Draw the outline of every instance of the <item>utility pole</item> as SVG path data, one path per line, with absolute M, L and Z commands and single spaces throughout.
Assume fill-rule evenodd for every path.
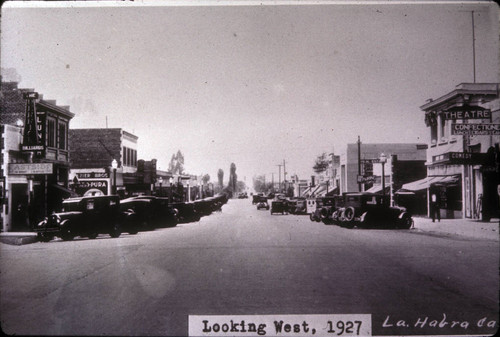
M 272 188 L 274 191 L 274 172 L 270 173 L 272 174 Z
M 279 183 L 278 192 L 282 191 L 281 190 L 281 166 L 283 165 L 279 164 L 277 165 L 279 168 Z
M 287 188 L 286 183 L 286 171 L 285 160 L 283 160 L 283 165 L 284 181 L 284 187 L 285 193 L 287 193 L 286 188 Z
M 360 137 L 358 134 L 358 139 L 357 143 L 358 147 L 358 177 L 361 176 L 361 144 Z M 358 189 L 360 193 L 361 191 L 361 182 L 358 182 Z
M 472 41 L 473 59 L 473 75 L 474 83 L 476 83 L 476 64 L 475 57 L 476 59 L 475 50 L 475 36 L 474 17 L 474 11 L 471 11 L 472 17 Z

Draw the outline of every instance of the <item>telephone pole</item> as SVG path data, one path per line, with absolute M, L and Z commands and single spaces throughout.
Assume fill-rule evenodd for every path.
M 286 183 L 286 171 L 285 160 L 283 160 L 283 165 L 284 181 L 284 192 L 287 193 L 286 188 L 287 188 Z
M 279 168 L 279 185 L 278 192 L 281 191 L 281 166 L 283 165 L 279 164 L 277 165 Z

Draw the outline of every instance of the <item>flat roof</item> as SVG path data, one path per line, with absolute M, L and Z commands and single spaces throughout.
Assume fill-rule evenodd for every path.
M 420 110 L 427 111 L 440 108 L 443 106 L 454 102 L 458 97 L 466 95 L 479 96 L 483 96 L 484 102 L 482 103 L 486 103 L 494 99 L 499 96 L 499 83 L 461 83 L 456 86 L 454 90 L 436 99 L 429 99 L 428 102 L 421 106 L 420 105 Z

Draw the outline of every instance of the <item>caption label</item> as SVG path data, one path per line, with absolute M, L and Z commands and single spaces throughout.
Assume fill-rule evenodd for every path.
M 189 336 L 316 336 L 320 337 L 327 336 L 372 336 L 371 314 L 336 314 L 334 315 L 244 315 L 236 316 L 214 315 L 190 315 L 188 323 L 189 327 Z

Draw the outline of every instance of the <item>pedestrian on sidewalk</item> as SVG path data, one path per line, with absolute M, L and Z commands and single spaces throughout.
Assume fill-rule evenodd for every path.
M 436 214 L 437 216 L 438 222 L 440 222 L 440 210 L 439 199 L 437 193 L 433 192 L 431 195 L 430 211 L 431 211 L 432 222 L 435 222 Z

